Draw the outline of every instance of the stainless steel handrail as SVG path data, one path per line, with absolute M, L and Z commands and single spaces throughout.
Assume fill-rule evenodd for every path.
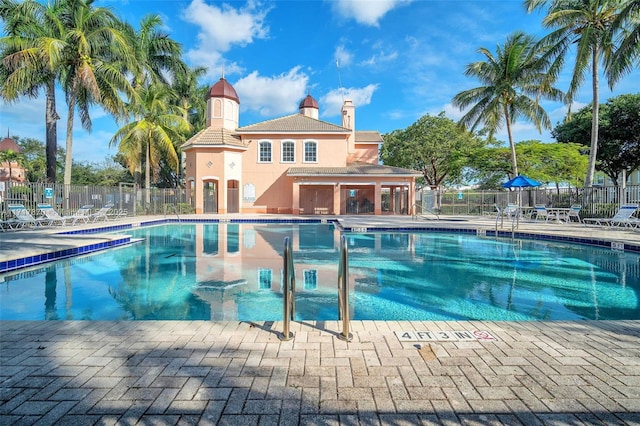
M 279 339 L 286 341 L 291 339 L 295 336 L 290 330 L 290 322 L 295 316 L 295 274 L 292 251 L 292 245 L 289 237 L 285 237 L 284 241 L 283 264 L 283 332 Z
M 342 234 L 340 242 L 340 252 L 338 274 L 338 310 L 339 320 L 342 320 L 342 333 L 338 335 L 339 340 L 351 341 L 353 337 L 349 330 L 349 297 L 348 258 L 348 250 L 346 241 L 346 237 Z

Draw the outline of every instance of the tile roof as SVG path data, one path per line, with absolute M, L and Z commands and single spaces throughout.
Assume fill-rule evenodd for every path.
M 195 146 L 232 146 L 246 148 L 247 144 L 243 143 L 239 136 L 233 132 L 225 129 L 209 127 L 202 130 L 185 142 L 181 147 L 183 149 Z
M 423 176 L 420 172 L 414 170 L 377 164 L 359 163 L 355 163 L 342 167 L 292 167 L 288 169 L 287 176 L 333 176 L 338 175 L 342 176 L 349 175 L 349 176 L 360 175 L 391 176 Z
M 355 143 L 374 143 L 378 144 L 384 142 L 382 137 L 378 131 L 355 131 Z
M 238 128 L 237 132 L 241 134 L 250 133 L 328 133 L 347 134 L 352 131 L 344 127 L 316 119 L 297 113 L 291 115 L 262 122 Z

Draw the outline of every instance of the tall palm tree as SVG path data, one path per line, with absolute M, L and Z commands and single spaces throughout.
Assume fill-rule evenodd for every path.
M 179 107 L 175 105 L 176 96 L 169 87 L 160 83 L 138 87 L 138 101 L 130 105 L 134 117 L 138 118 L 119 129 L 110 141 L 110 146 L 117 146 L 125 158 L 130 170 L 134 170 L 140 159 L 140 154 L 144 149 L 145 155 L 145 186 L 148 190 L 151 186 L 152 165 L 155 171 L 162 155 L 167 157 L 176 171 L 180 162 L 173 142 L 184 141 L 184 135 L 191 129 L 188 121 L 184 119 L 184 111 Z
M 640 65 L 640 0 L 627 0 L 623 2 L 622 7 L 616 19 L 613 24 L 614 30 L 620 32 L 621 39 L 617 49 L 614 53 L 607 71 L 607 75 L 611 88 L 624 75 L 630 72 L 634 67 L 634 65 Z
M 204 127 L 206 119 L 206 94 L 210 87 L 199 84 L 198 80 L 206 74 L 208 68 L 199 66 L 201 67 L 188 68 L 181 72 L 177 73 L 175 78 L 171 86 L 178 96 L 178 104 L 185 110 L 185 118 L 191 123 L 194 132 L 201 130 Z
M 47 181 L 56 182 L 57 158 L 57 121 L 59 117 L 56 111 L 55 86 L 58 70 L 55 65 L 56 59 L 60 53 L 56 47 L 56 40 L 61 38 L 59 14 L 63 6 L 63 1 L 55 0 L 44 5 L 32 0 L 21 2 L 10 0 L 0 0 L 0 17 L 4 22 L 6 36 L 0 40 L 2 62 L 0 69 L 0 96 L 8 101 L 16 101 L 21 96 L 37 97 L 41 88 L 45 90 L 46 104 L 45 110 L 46 146 L 46 173 Z
M 61 19 L 65 29 L 64 36 L 60 43 L 62 47 L 62 55 L 60 59 L 62 87 L 65 93 L 68 108 L 64 181 L 66 185 L 71 184 L 72 151 L 74 116 L 77 109 L 83 129 L 91 130 L 92 124 L 89 112 L 90 106 L 98 104 L 117 117 L 124 117 L 124 102 L 120 96 L 121 90 L 129 94 L 133 93 L 130 84 L 117 65 L 118 60 L 132 54 L 126 37 L 120 29 L 122 25 L 109 9 L 102 7 L 93 8 L 93 0 L 67 0 Z
M 517 160 L 511 125 L 519 118 L 524 118 L 534 123 L 538 131 L 552 126 L 547 114 L 539 103 L 539 98 L 545 98 L 559 101 L 564 97 L 561 91 L 553 87 L 558 71 L 553 68 L 534 38 L 521 32 L 515 32 L 509 36 L 503 46 L 497 46 L 495 55 L 485 48 L 481 48 L 477 51 L 485 56 L 485 60 L 469 64 L 465 71 L 465 75 L 479 79 L 485 85 L 458 93 L 453 99 L 453 104 L 463 110 L 470 107 L 461 119 L 459 124 L 467 126 L 473 130 L 482 123 L 491 136 L 505 124 L 510 144 L 513 176 L 518 176 Z
M 181 59 L 182 46 L 162 30 L 163 22 L 159 15 L 153 14 L 143 17 L 137 30 L 126 23 L 123 29 L 126 35 L 133 54 L 127 60 L 122 62 L 123 71 L 131 77 L 131 83 L 134 88 L 157 83 L 168 84 L 176 79 L 177 75 L 183 74 L 187 68 Z M 136 184 L 141 185 L 142 161 L 142 151 L 136 156 L 139 161 L 132 171 Z M 129 158 L 133 159 L 134 155 L 130 153 Z M 134 98 L 129 101 L 134 103 Z M 140 117 L 134 117 L 137 121 Z
M 576 47 L 572 78 L 567 93 L 567 103 L 572 104 L 576 93 L 583 82 L 587 71 L 591 69 L 592 87 L 592 119 L 589 161 L 584 185 L 586 189 L 592 186 L 595 172 L 598 144 L 599 94 L 599 66 L 602 61 L 605 65 L 609 63 L 613 49 L 614 31 L 613 24 L 619 13 L 620 0 L 525 0 L 525 6 L 529 12 L 546 7 L 546 14 L 542 22 L 543 26 L 554 30 L 542 39 L 541 43 L 550 46 L 551 52 L 555 57 L 557 66 L 562 66 L 572 46 Z

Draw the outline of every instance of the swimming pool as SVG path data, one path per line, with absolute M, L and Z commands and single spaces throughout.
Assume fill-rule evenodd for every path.
M 42 267 L 0 275 L 0 320 L 153 320 L 158 319 L 191 320 L 199 319 L 257 321 L 282 320 L 281 273 L 284 236 L 292 240 L 297 285 L 296 320 L 337 320 L 337 278 L 340 232 L 331 224 L 190 223 L 137 228 L 124 232 L 142 240 L 133 245 L 52 263 Z M 357 320 L 566 320 L 589 319 L 610 320 L 639 319 L 640 255 L 600 248 L 532 240 L 516 240 L 437 232 L 369 232 L 346 234 L 349 247 L 351 318 Z

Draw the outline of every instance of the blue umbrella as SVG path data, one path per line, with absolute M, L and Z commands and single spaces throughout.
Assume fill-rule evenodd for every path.
M 541 183 L 533 179 L 527 177 L 523 175 L 519 175 L 502 184 L 502 188 L 503 187 L 508 189 L 515 188 L 536 187 L 541 185 Z

